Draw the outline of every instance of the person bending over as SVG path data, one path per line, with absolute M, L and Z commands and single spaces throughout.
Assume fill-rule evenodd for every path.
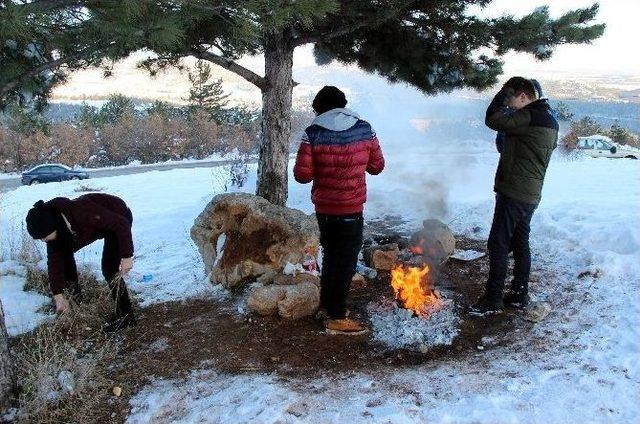
M 72 200 L 64 197 L 58 197 L 46 202 L 39 200 L 29 211 L 26 218 L 27 230 L 32 237 L 46 242 L 49 284 L 56 306 L 56 312 L 64 313 L 70 309 L 70 304 L 64 293 L 65 288 L 69 289 L 77 302 L 81 299 L 81 288 L 78 284 L 78 276 L 74 253 L 80 249 L 100 239 L 104 239 L 104 244 L 101 263 L 102 273 L 109 286 L 115 304 L 114 313 L 105 323 L 104 330 L 108 332 L 118 330 L 135 323 L 130 297 L 123 278 L 132 267 L 134 249 L 131 230 L 133 220 L 132 213 L 123 200 L 115 196 L 97 193 L 84 195 Z

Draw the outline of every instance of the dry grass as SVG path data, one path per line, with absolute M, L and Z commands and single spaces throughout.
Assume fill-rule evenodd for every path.
M 57 423 L 62 422 L 92 422 L 91 416 L 109 405 L 113 383 L 110 378 L 110 367 L 115 363 L 118 341 L 105 336 L 101 330 L 103 320 L 111 311 L 113 307 L 106 284 L 98 282 L 92 273 L 84 269 L 79 273 L 84 301 L 80 304 L 73 304 L 70 312 L 40 326 L 33 331 L 21 337 L 13 348 L 18 378 L 19 398 L 19 422 Z M 68 385 L 70 375 L 73 383 Z
M 48 296 L 51 296 L 51 292 L 49 287 L 48 276 L 47 271 L 39 268 L 33 264 L 27 264 L 26 267 L 27 270 L 25 280 L 23 287 L 23 291 L 31 291 Z

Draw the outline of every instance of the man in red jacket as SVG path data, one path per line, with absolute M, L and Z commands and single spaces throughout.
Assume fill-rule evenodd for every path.
M 71 307 L 62 290 L 70 288 L 78 301 L 81 296 L 74 254 L 75 252 L 99 239 L 105 239 L 102 257 L 102 272 L 111 289 L 111 295 L 115 302 L 115 314 L 105 324 L 104 331 L 115 331 L 135 323 L 131 303 L 126 285 L 122 278 L 133 266 L 133 244 L 131 230 L 133 218 L 130 210 L 122 199 L 108 194 L 86 194 L 73 200 L 61 197 L 55 198 L 47 202 L 39 200 L 28 213 L 26 218 L 27 230 L 34 239 L 39 239 L 47 243 L 47 255 L 49 282 L 58 313 L 65 313 Z
M 360 323 L 347 317 L 346 300 L 362 244 L 363 222 L 363 206 L 366 201 L 366 172 L 376 176 L 384 169 L 384 160 L 377 137 L 371 126 L 354 112 L 345 108 L 347 101 L 343 92 L 333 86 L 325 86 L 316 96 L 312 105 L 317 117 L 305 131 L 298 152 L 294 172 L 295 181 L 306 183 L 313 181 L 312 196 L 320 231 L 320 240 L 323 250 L 321 285 L 321 308 L 326 310 L 328 317 L 324 324 L 329 334 L 363 334 L 367 329 Z

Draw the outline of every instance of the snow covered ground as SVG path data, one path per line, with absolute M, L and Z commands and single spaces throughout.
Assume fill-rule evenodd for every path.
M 535 285 L 531 288 L 538 299 L 546 299 L 555 307 L 551 316 L 505 348 L 490 339 L 475 356 L 410 368 L 333 375 L 329 369 L 324 377 L 313 380 L 288 379 L 275 375 L 229 375 L 210 370 L 196 370 L 185 380 L 155 381 L 133 398 L 130 422 L 329 422 L 452 422 L 491 423 L 640 422 L 640 162 L 628 160 L 585 159 L 569 162 L 556 158 L 550 166 L 542 202 L 532 221 Z M 421 220 L 432 215 L 446 220 L 457 233 L 482 238 L 488 235 L 493 205 L 492 183 L 497 157 L 490 142 L 470 140 L 444 144 L 419 139 L 419 124 L 412 139 L 393 140 L 394 128 L 378 129 L 388 161 L 384 174 L 370 178 L 366 219 L 394 215 L 403 217 L 409 226 L 417 226 Z M 205 204 L 225 186 L 228 168 L 174 170 L 89 180 L 89 185 L 124 198 L 134 212 L 134 238 L 136 253 L 132 287 L 143 304 L 217 293 L 206 282 L 198 252 L 190 240 L 189 229 Z M 25 213 L 35 201 L 60 196 L 78 197 L 76 181 L 19 188 L 2 196 L 0 229 L 2 261 L 15 257 Z M 46 299 L 22 292 L 22 277 L 2 271 L 0 292 L 11 334 L 31 329 L 43 316 L 34 312 Z M 290 182 L 289 206 L 310 212 L 309 187 Z M 98 270 L 101 246 L 97 244 L 77 253 L 77 260 Z M 576 278 L 581 272 L 598 270 L 599 277 Z M 242 190 L 254 191 L 255 172 Z M 146 273 L 154 276 L 149 283 L 141 280 Z

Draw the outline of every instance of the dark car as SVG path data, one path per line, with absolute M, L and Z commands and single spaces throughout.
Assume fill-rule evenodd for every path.
M 89 177 L 88 173 L 74 170 L 64 165 L 58 164 L 42 164 L 44 165 L 39 165 L 26 172 L 22 173 L 22 184 L 27 185 L 51 182 L 57 182 L 71 180 L 77 180 L 88 179 Z

